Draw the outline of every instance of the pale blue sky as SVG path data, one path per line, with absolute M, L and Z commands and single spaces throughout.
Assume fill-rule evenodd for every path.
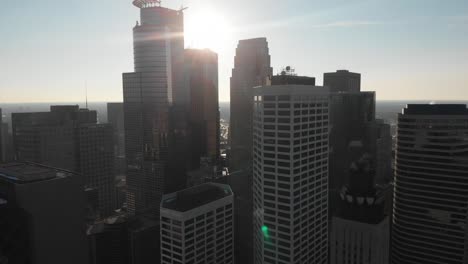
M 182 5 L 190 7 L 186 11 L 186 31 L 199 32 L 192 28 L 199 16 L 208 10 L 215 11 L 230 25 L 227 35 L 217 47 L 219 53 L 220 85 L 220 101 L 229 101 L 229 80 L 237 39 L 267 36 L 275 74 L 284 66 L 292 65 L 298 73 L 317 77 L 317 83 L 322 84 L 322 73 L 343 68 L 362 73 L 362 90 L 376 90 L 378 99 L 398 99 L 459 100 L 468 99 L 468 0 L 289 0 L 285 1 L 247 0 L 230 1 L 218 0 L 165 0 L 162 5 L 176 9 Z M 138 10 L 131 4 L 131 0 L 63 1 L 53 0 L 5 1 L 0 8 L 0 102 L 26 102 L 83 101 L 87 81 L 89 101 L 122 101 L 122 86 L 121 73 L 133 70 L 132 36 L 131 31 L 139 15 Z M 196 39 L 195 34 L 187 34 L 186 46 L 195 47 L 204 42 Z

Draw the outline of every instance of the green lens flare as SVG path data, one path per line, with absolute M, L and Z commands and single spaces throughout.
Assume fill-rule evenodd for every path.
M 261 227 L 261 229 L 265 238 L 269 238 L 268 227 L 264 225 L 264 226 Z

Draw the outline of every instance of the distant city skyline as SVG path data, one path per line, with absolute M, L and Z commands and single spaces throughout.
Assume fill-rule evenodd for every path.
M 229 79 L 233 65 L 233 58 L 238 40 L 257 37 L 267 37 L 275 75 L 286 65 L 292 65 L 300 75 L 316 76 L 318 85 L 322 85 L 323 73 L 343 69 L 363 73 L 362 87 L 364 91 L 376 91 L 377 100 L 459 100 L 468 97 L 466 70 L 468 66 L 468 2 L 462 0 L 444 1 L 431 0 L 397 1 L 348 1 L 334 0 L 325 2 L 316 0 L 302 0 L 274 2 L 263 0 L 254 1 L 166 0 L 162 5 L 171 8 L 189 7 L 185 12 L 186 48 L 210 48 L 219 54 L 219 101 L 229 101 Z M 132 32 L 128 25 L 134 25 L 139 16 L 138 11 L 129 0 L 82 1 L 64 4 L 56 0 L 42 0 L 20 5 L 12 1 L 3 3 L 0 12 L 1 57 L 0 102 L 84 102 L 86 86 L 89 101 L 122 101 L 121 72 L 132 71 Z

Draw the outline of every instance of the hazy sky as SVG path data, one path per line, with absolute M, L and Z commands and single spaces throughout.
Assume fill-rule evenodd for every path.
M 468 99 L 468 0 L 292 0 L 278 1 L 256 0 L 165 0 L 162 5 L 172 8 L 178 8 L 182 5 L 190 7 L 185 11 L 186 25 L 186 46 L 199 48 L 206 45 L 219 53 L 220 101 L 229 101 L 229 80 L 236 44 L 239 39 L 267 36 L 275 74 L 284 66 L 292 65 L 300 75 L 317 76 L 317 83 L 321 85 L 323 72 L 345 69 L 362 73 L 362 90 L 376 90 L 378 99 L 420 99 L 459 100 Z M 90 101 L 122 101 L 122 83 L 121 72 L 133 72 L 132 28 L 139 17 L 138 9 L 131 4 L 131 0 L 83 0 L 69 1 L 48 0 L 2 1 L 0 9 L 0 102 L 27 102 L 84 101 L 86 82 Z

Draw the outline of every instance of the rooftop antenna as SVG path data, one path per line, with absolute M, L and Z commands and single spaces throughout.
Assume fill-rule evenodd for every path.
M 161 0 L 134 0 L 132 4 L 139 8 L 143 8 L 160 7 L 161 5 Z
M 88 104 L 87 89 L 87 81 L 85 81 L 85 101 L 86 109 L 88 109 Z
M 296 76 L 297 74 L 295 73 L 295 69 L 290 66 L 286 66 L 285 69 L 284 67 L 280 74 L 281 75 Z

